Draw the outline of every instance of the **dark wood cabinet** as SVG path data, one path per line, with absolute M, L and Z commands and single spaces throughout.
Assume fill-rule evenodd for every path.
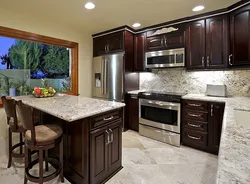
M 119 52 L 124 50 L 124 31 L 122 31 L 114 33 L 99 37 L 93 39 L 93 56 L 99 56 L 104 54 L 111 53 Z
M 126 97 L 126 110 L 125 127 L 126 129 L 130 129 L 138 132 L 139 130 L 139 100 L 137 96 L 138 95 L 133 95 L 127 94 Z
M 211 69 L 216 69 L 225 68 L 227 67 L 228 55 L 228 16 L 226 15 L 221 15 L 223 16 L 218 16 L 207 19 L 206 20 L 206 68 Z
M 148 37 L 146 40 L 146 51 L 162 50 L 164 47 L 164 35 L 158 35 L 156 36 Z
M 243 7 L 236 10 L 230 13 L 230 46 L 229 65 L 232 66 L 242 66 L 249 65 L 250 67 L 250 5 Z
M 222 126 L 224 112 L 225 104 L 223 103 L 209 103 L 209 107 L 210 111 L 208 119 L 208 128 L 209 134 L 208 145 L 212 153 L 218 153 L 220 142 Z
M 221 16 L 217 16 L 203 20 L 193 22 L 188 26 L 186 39 L 187 59 L 186 63 L 187 69 L 221 69 L 227 67 L 228 49 L 228 15 L 223 15 Z
M 200 21 L 196 21 L 189 24 L 186 31 L 186 63 L 187 69 L 204 69 L 205 67 L 205 20 L 198 20 Z
M 122 153 L 121 154 L 122 148 L 122 129 L 121 122 L 118 122 L 113 124 L 108 127 L 111 133 L 111 142 L 108 148 L 109 148 L 108 155 L 109 156 L 108 161 L 108 171 L 109 173 L 113 173 L 118 169 L 121 167 L 121 163 L 122 159 L 121 157 Z
M 90 182 L 94 184 L 96 183 L 97 184 L 101 183 L 107 179 L 107 176 L 109 176 L 121 168 L 122 154 L 121 152 L 122 148 L 122 126 L 121 120 L 117 120 L 119 121 L 109 121 L 108 125 L 104 126 L 105 127 L 98 128 L 90 132 Z
M 184 47 L 184 31 L 178 31 L 180 32 L 172 33 L 171 33 L 160 35 L 148 37 L 146 39 L 146 51 L 167 50 L 165 49 L 168 49 Z
M 90 167 L 92 168 L 90 172 L 90 175 L 91 183 L 100 183 L 106 178 L 108 170 L 108 151 L 107 147 L 108 141 L 107 127 L 102 127 L 104 128 L 100 128 L 90 133 Z
M 144 71 L 145 69 L 145 63 L 144 65 L 145 57 L 145 42 L 146 34 L 144 33 L 140 33 L 142 34 L 138 34 L 134 35 L 134 71 Z
M 224 111 L 225 104 L 223 103 L 206 102 L 202 101 L 187 100 L 183 100 L 182 105 L 182 140 L 183 144 L 198 149 L 206 151 L 211 153 L 218 154 L 222 126 Z

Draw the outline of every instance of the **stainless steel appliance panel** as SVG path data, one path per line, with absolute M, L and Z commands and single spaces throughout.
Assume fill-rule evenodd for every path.
M 158 51 L 148 52 L 145 55 L 145 67 L 148 68 L 156 68 L 175 67 L 180 67 L 185 66 L 185 48 L 181 48 L 177 49 L 174 49 Z
M 125 55 L 122 53 L 118 53 L 120 54 L 115 54 L 106 56 L 107 64 L 108 78 L 107 76 L 108 81 L 108 85 L 109 97 L 108 95 L 109 100 L 118 101 L 123 101 L 123 78 L 124 74 L 123 70 L 124 62 L 123 56 Z
M 108 83 L 107 76 L 107 61 L 105 57 L 101 56 L 93 58 L 93 73 L 92 80 L 93 78 L 92 91 L 92 96 L 97 98 L 108 99 L 109 95 L 109 92 L 107 87 Z
M 172 132 L 167 131 L 155 128 L 154 128 L 140 124 L 139 125 L 139 131 L 140 135 L 154 139 L 160 141 L 173 145 L 178 146 L 179 148 L 180 144 L 180 134 L 179 134 Z
M 139 102 L 139 122 L 140 124 L 158 128 L 173 132 L 180 133 L 180 121 L 181 123 L 180 116 L 181 118 L 180 109 L 180 103 L 166 102 L 162 101 L 150 100 L 144 99 L 140 99 Z M 142 114 L 142 106 L 155 107 L 153 108 L 164 109 L 174 111 L 178 112 L 177 113 L 177 124 L 175 125 L 171 125 L 158 122 L 146 119 L 143 118 L 141 112 Z

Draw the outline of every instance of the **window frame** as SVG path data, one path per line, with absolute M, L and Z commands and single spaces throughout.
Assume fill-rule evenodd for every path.
M 78 65 L 78 43 L 61 39 L 50 37 L 28 32 L 10 28 L 0 26 L 0 36 L 23 40 L 34 42 L 38 42 L 43 44 L 47 44 L 51 45 L 64 47 L 72 49 L 71 50 L 71 57 L 72 55 L 71 62 L 71 83 L 72 87 L 71 91 L 67 92 L 65 92 L 66 94 L 75 95 L 79 95 L 78 92 Z M 3 105 L 1 99 L 0 100 L 0 108 Z

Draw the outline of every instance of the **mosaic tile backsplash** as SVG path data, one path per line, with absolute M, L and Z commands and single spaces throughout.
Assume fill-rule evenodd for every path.
M 140 73 L 140 89 L 165 91 L 178 92 L 192 93 L 199 94 L 204 94 L 206 91 L 206 84 L 222 84 L 227 85 L 228 96 L 250 96 L 250 70 L 225 71 L 204 71 L 190 72 L 183 69 L 165 69 L 163 70 L 154 70 L 149 73 Z

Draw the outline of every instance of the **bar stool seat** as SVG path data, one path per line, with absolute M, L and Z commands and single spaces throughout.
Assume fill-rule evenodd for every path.
M 3 104 L 4 108 L 7 118 L 8 129 L 9 139 L 9 147 L 8 145 L 9 153 L 9 157 L 8 166 L 6 167 L 10 168 L 12 163 L 12 157 L 17 158 L 22 158 L 26 155 L 23 152 L 23 146 L 24 144 L 23 139 L 24 129 L 21 121 L 17 114 L 16 109 L 16 105 L 15 100 L 11 99 L 8 99 L 4 96 L 1 97 Z M 12 145 L 12 134 L 15 133 L 19 133 L 20 135 L 20 139 L 19 143 Z M 19 153 L 13 151 L 17 148 L 19 148 Z
M 63 134 L 63 131 L 61 127 L 56 125 L 50 124 L 46 125 L 43 125 L 35 126 L 35 135 L 36 143 L 37 145 L 50 144 L 50 142 L 52 143 Z M 30 129 L 29 131 L 28 129 L 25 134 L 25 140 L 30 141 L 32 140 L 31 133 Z
M 61 127 L 57 125 L 53 124 L 41 125 L 35 126 L 34 108 L 33 108 L 22 103 L 22 101 L 16 102 L 17 106 L 17 110 L 23 123 L 23 127 L 25 130 L 24 136 L 25 138 L 25 169 L 24 184 L 27 184 L 28 180 L 34 182 L 41 184 L 45 182 L 49 181 L 60 175 L 61 182 L 64 182 L 63 171 L 63 131 Z M 48 151 L 51 149 L 56 149 L 59 144 L 59 155 L 54 158 L 49 156 Z M 45 160 L 45 171 L 47 172 L 49 168 L 48 166 L 49 162 L 55 169 L 54 172 L 47 176 L 44 175 L 44 167 L 43 163 Z M 32 175 L 30 171 L 34 165 L 39 164 L 39 177 Z M 32 161 L 31 158 L 31 150 L 39 152 L 39 158 Z

